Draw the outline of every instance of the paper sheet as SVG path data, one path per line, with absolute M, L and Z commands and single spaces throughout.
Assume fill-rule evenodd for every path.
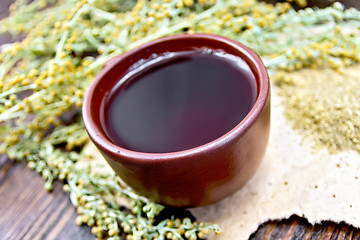
M 344 152 L 334 155 L 329 154 L 326 149 L 319 151 L 315 151 L 310 142 L 306 142 L 300 134 L 292 129 L 282 113 L 281 99 L 276 93 L 278 89 L 273 88 L 272 97 L 271 130 L 268 148 L 262 163 L 253 178 L 241 189 L 230 197 L 210 206 L 195 209 L 191 211 L 199 220 L 219 224 L 222 229 L 222 234 L 211 239 L 231 239 L 248 239 L 261 223 L 271 220 L 287 218 L 294 214 L 307 218 L 311 224 L 324 220 L 343 221 L 356 227 L 360 227 L 360 154 L 353 152 Z

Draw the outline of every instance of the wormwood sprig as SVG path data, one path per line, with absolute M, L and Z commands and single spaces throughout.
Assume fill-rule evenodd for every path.
M 128 239 L 184 239 L 197 239 L 197 237 L 205 238 L 211 230 L 219 232 L 218 226 L 214 225 L 211 226 L 203 223 L 192 222 L 189 218 L 179 219 L 172 217 L 169 219 L 165 219 L 158 223 L 155 222 L 155 218 L 164 208 L 163 206 L 150 201 L 146 198 L 137 195 L 130 189 L 124 186 L 115 175 L 103 174 L 92 171 L 89 165 L 82 168 L 77 168 L 68 181 L 68 184 L 64 186 L 65 190 L 70 191 L 70 197 L 73 204 L 78 207 L 78 211 L 79 215 L 76 220 L 77 224 L 86 224 L 92 227 L 92 232 L 99 237 L 104 237 L 104 233 L 113 239 L 120 239 L 119 235 L 126 234 Z M 120 198 L 125 198 L 129 201 L 131 209 L 126 209 L 118 203 Z
M 282 76 L 299 69 L 329 67 L 340 72 L 343 67 L 360 61 L 359 46 L 360 12 L 354 9 L 346 9 L 339 3 L 324 9 L 307 9 L 295 11 L 288 2 L 272 5 L 256 0 L 167 0 L 163 1 L 127 0 L 17 0 L 10 8 L 10 16 L 0 21 L 0 33 L 6 32 L 24 39 L 13 43 L 2 45 L 0 56 L 0 151 L 11 158 L 25 161 L 46 180 L 45 188 L 50 191 L 56 178 L 65 182 L 64 190 L 69 191 L 71 200 L 79 214 L 76 221 L 79 225 L 86 224 L 92 227 L 92 232 L 99 238 L 119 239 L 124 236 L 128 239 L 188 239 L 205 238 L 211 232 L 219 232 L 218 226 L 198 223 L 188 218 L 181 219 L 174 215 L 158 220 L 164 207 L 136 194 L 128 188 L 112 173 L 100 173 L 88 164 L 80 165 L 78 161 L 83 158 L 82 150 L 88 138 L 81 121 L 81 107 L 85 92 L 92 80 L 107 60 L 153 39 L 172 34 L 200 32 L 218 34 L 237 40 L 249 46 L 259 53 L 280 90 L 294 94 L 302 92 L 296 89 L 290 90 L 286 86 L 296 83 Z M 353 122 L 359 112 L 355 105 L 339 108 L 335 116 L 346 116 L 347 120 L 334 129 L 321 125 L 316 116 L 322 116 L 322 111 L 313 103 L 314 108 L 301 107 L 302 116 L 312 116 L 317 125 L 315 131 L 322 132 L 313 136 L 320 136 L 325 145 L 341 145 L 346 139 L 352 143 L 342 145 L 355 149 L 359 147 L 358 124 Z M 289 105 L 288 116 L 299 116 L 298 104 Z M 332 137 L 340 129 L 344 139 L 337 139 L 335 144 Z M 327 108 L 327 119 L 332 120 L 333 108 Z M 298 0 L 298 6 L 307 2 Z M 129 203 L 124 205 L 121 199 L 125 199 Z M 348 99 L 357 99 L 355 94 Z
M 219 233 L 220 231 L 217 225 L 209 225 L 202 222 L 198 223 L 187 218 L 179 219 L 173 216 L 158 223 L 155 219 L 165 207 L 153 202 L 144 197 L 138 195 L 129 188 L 125 186 L 113 172 L 110 174 L 92 170 L 91 164 L 79 165 L 77 163 L 82 155 L 74 151 L 64 151 L 55 147 L 61 144 L 65 144 L 76 145 L 79 139 L 86 137 L 86 133 L 82 127 L 81 122 L 76 122 L 68 126 L 60 128 L 56 130 L 45 139 L 41 145 L 34 145 L 30 139 L 25 139 L 15 146 L 9 147 L 7 150 L 10 157 L 20 159 L 28 162 L 28 166 L 36 171 L 43 176 L 46 181 L 45 188 L 50 191 L 51 190 L 54 179 L 65 180 L 64 190 L 70 192 L 70 198 L 79 215 L 76 219 L 76 223 L 80 225 L 85 224 L 92 227 L 92 233 L 100 238 L 107 237 L 112 237 L 109 239 L 120 239 L 121 236 L 126 235 L 128 239 L 195 239 L 198 237 L 204 239 L 212 231 Z M 125 198 L 129 203 L 126 209 L 123 204 L 122 198 Z M 66 138 L 71 131 L 71 137 L 78 136 L 80 138 Z

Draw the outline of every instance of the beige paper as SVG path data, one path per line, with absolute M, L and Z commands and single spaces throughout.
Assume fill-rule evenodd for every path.
M 248 239 L 251 234 L 256 231 L 260 224 L 269 220 L 288 218 L 294 214 L 307 218 L 312 224 L 325 220 L 332 220 L 336 222 L 344 221 L 360 228 L 360 154 L 353 152 L 344 152 L 334 155 L 329 154 L 326 149 L 317 152 L 311 147 L 309 142 L 304 142 L 304 138 L 297 132 L 291 129 L 287 120 L 283 118 L 281 100 L 276 93 L 278 89 L 273 88 L 272 95 L 272 115 L 271 130 L 268 148 L 262 163 L 255 175 L 246 185 L 232 196 L 210 206 L 195 209 L 191 211 L 199 220 L 219 224 L 222 229 L 222 234 L 212 238 L 229 240 L 236 239 Z

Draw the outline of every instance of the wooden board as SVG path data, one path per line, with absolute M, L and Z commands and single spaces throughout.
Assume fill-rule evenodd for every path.
M 88 226 L 80 227 L 75 224 L 76 212 L 70 201 L 69 194 L 62 191 L 63 184 L 59 182 L 55 183 L 54 192 L 48 193 L 44 188 L 45 181 L 34 171 L 30 170 L 25 163 L 17 163 L 8 159 L 4 155 L 0 160 L 0 239 L 4 240 L 7 239 L 74 239 L 95 239 Z
M 29 169 L 25 163 L 17 163 L 3 156 L 0 159 L 0 239 L 5 240 L 32 239 L 56 239 L 63 240 L 70 239 L 74 240 L 89 239 L 96 239 L 91 233 L 90 227 L 84 226 L 78 226 L 75 224 L 76 212 L 69 199 L 69 194 L 62 191 L 62 183 L 56 182 L 53 192 L 49 193 L 44 189 L 45 182 L 36 172 Z M 254 234 L 249 238 L 252 240 L 295 240 L 299 239 L 324 240 L 331 240 L 360 239 L 360 230 L 344 223 L 325 222 L 314 226 L 310 224 L 304 219 L 297 216 L 293 216 L 288 219 L 271 221 L 262 224 Z

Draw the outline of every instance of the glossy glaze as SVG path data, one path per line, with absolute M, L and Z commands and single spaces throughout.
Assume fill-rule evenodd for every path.
M 99 75 L 95 78 L 86 95 L 83 107 L 83 117 L 85 125 L 91 139 L 115 171 L 125 182 L 139 193 L 165 205 L 180 207 L 192 207 L 210 204 L 220 200 L 234 193 L 252 177 L 261 161 L 265 152 L 268 140 L 270 124 L 270 87 L 267 72 L 261 60 L 255 52 L 240 43 L 220 36 L 204 34 L 197 34 L 187 35 L 183 34 L 159 39 L 141 46 L 109 61 Z M 234 128 L 219 138 L 201 146 L 182 151 L 166 153 L 145 153 L 128 150 L 112 143 L 105 133 L 101 123 L 101 112 L 103 99 L 116 84 L 117 80 L 136 62 L 141 59 L 147 59 L 153 54 L 161 54 L 168 52 L 187 51 L 204 47 L 216 50 L 220 50 L 241 57 L 250 67 L 256 78 L 258 94 L 256 102 L 247 116 Z

